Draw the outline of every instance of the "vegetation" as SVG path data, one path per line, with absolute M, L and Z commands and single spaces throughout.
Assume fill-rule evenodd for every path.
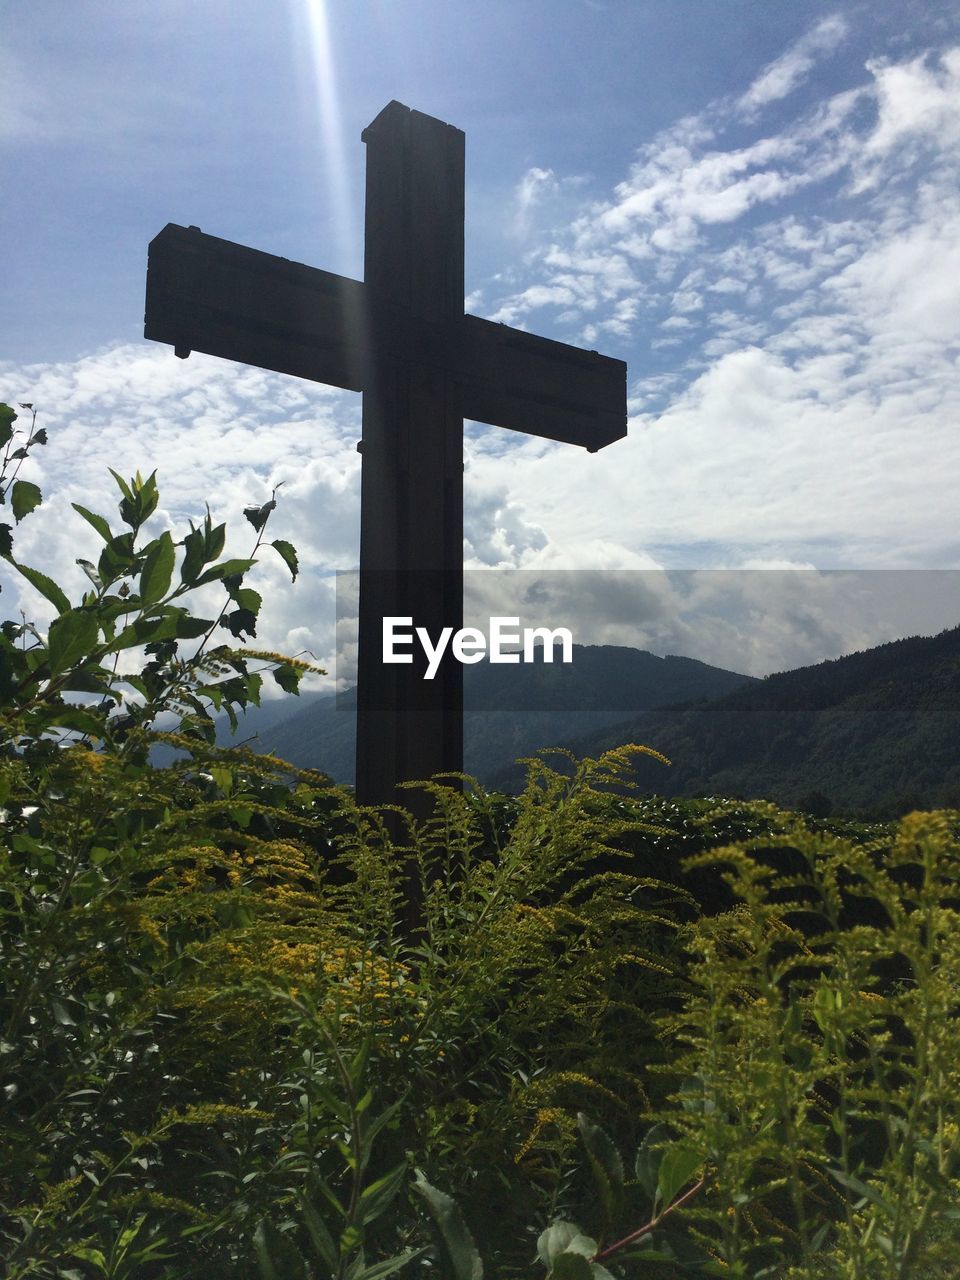
M 864 826 L 786 813 L 762 802 L 670 801 L 628 792 L 637 747 L 558 767 L 533 759 L 519 798 L 431 785 L 432 818 L 391 823 L 318 775 L 214 741 L 213 713 L 257 702 L 265 675 L 292 692 L 305 665 L 235 644 L 254 634 L 261 597 L 248 583 L 260 551 L 279 554 L 295 574 L 295 549 L 265 536 L 275 501 L 246 509 L 256 546 L 244 560 L 223 560 L 224 531 L 209 515 L 179 538 L 145 531 L 158 500 L 156 479 L 117 479 L 122 532 L 82 509 L 102 545 L 81 601 L 14 556 L 14 528 L 2 526 L 4 556 L 57 610 L 46 632 L 24 620 L 0 626 L 0 962 L 5 976 L 0 1001 L 0 1248 L 10 1280 L 230 1277 L 550 1277 L 949 1277 L 958 1264 L 960 819 L 956 813 L 913 814 L 895 826 Z M 3 408 L 0 491 L 18 523 L 41 504 L 13 468 L 45 439 Z M 411 938 L 398 923 L 411 875 L 425 901 L 423 930 Z M 208 620 L 191 612 L 196 591 L 224 593 Z M 156 741 L 176 746 L 180 756 L 162 769 L 147 760 Z

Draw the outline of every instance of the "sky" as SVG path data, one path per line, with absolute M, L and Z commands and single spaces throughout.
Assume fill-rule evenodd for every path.
M 465 428 L 466 567 L 562 573 L 557 608 L 578 642 L 635 644 L 761 674 L 960 623 L 960 367 L 960 4 L 955 0 L 822 0 L 203 0 L 12 1 L 0 30 L 0 157 L 5 187 L 0 209 L 0 401 L 33 403 L 51 442 L 20 474 L 42 485 L 45 504 L 16 530 L 16 554 L 80 594 L 86 584 L 76 558 L 96 559 L 96 536 L 71 509 L 72 501 L 114 515 L 118 495 L 107 470 L 157 472 L 162 502 L 152 526 L 182 536 L 208 505 L 242 556 L 253 534 L 240 513 L 279 487 L 271 532 L 296 544 L 303 569 L 294 585 L 278 558 L 254 570 L 266 601 L 257 643 L 333 663 L 334 572 L 355 567 L 359 548 L 360 396 L 195 354 L 185 361 L 141 336 L 147 242 L 170 221 L 355 278 L 362 277 L 364 127 L 394 98 L 466 131 L 466 310 L 628 362 L 629 435 L 598 453 L 468 422 Z M 2 615 L 49 623 L 49 605 L 8 571 L 0 575 Z

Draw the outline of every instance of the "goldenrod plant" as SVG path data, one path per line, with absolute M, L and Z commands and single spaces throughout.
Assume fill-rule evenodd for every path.
M 581 767 L 573 779 L 535 765 L 528 797 L 508 835 L 491 800 L 438 787 L 435 819 L 409 825 L 407 841 L 392 842 L 383 819 L 322 778 L 214 740 L 214 713 L 255 703 L 269 671 L 284 690 L 294 687 L 306 664 L 236 644 L 253 631 L 261 600 L 247 580 L 259 552 L 271 550 L 295 571 L 293 547 L 263 539 L 276 500 L 246 510 L 257 544 L 243 559 L 224 559 L 225 531 L 208 513 L 180 538 L 150 529 L 160 496 L 155 475 L 117 480 L 121 530 L 85 506 L 80 513 L 101 545 L 82 565 L 90 586 L 76 602 L 43 570 L 17 559 L 14 528 L 4 526 L 4 557 L 53 607 L 48 628 L 22 617 L 0 626 L 0 842 L 0 936 L 4 969 L 0 1055 L 5 1101 L 0 1187 L 0 1239 L 9 1276 L 234 1274 L 266 1256 L 276 1232 L 308 1248 L 303 1155 L 321 1156 L 302 1122 L 302 1101 L 327 1081 L 311 1114 L 336 1119 L 329 1092 L 344 1084 L 329 1037 L 304 1031 L 307 1002 L 351 1063 L 369 1033 L 379 1096 L 399 1109 L 379 1145 L 385 1165 L 366 1168 L 358 1197 L 399 1165 L 440 1172 L 457 1194 L 473 1185 L 492 1216 L 512 1205 L 535 1217 L 541 1200 L 562 1194 L 562 1153 L 546 1138 L 526 1141 L 544 1107 L 568 1108 L 588 1096 L 627 1115 L 644 1098 L 640 1058 L 626 1046 L 651 1042 L 649 1012 L 633 995 L 671 975 L 669 932 L 626 872 L 590 887 L 576 872 L 631 822 L 605 823 L 600 783 L 614 778 L 619 762 Z M 413 1183 L 404 1187 L 369 1265 L 423 1246 L 424 1220 L 411 1210 Z M 412 861 L 428 902 L 423 933 L 410 940 L 397 933 L 397 897 Z M 45 443 L 35 424 L 18 438 L 19 416 L 6 408 L 1 419 L 10 457 Z M 25 490 L 3 483 L 15 520 L 43 518 L 39 485 Z M 201 620 L 190 610 L 191 590 L 222 585 L 225 602 Z M 150 763 L 157 741 L 178 748 L 180 757 L 162 768 Z M 644 926 L 652 953 L 633 943 Z M 327 1178 L 336 1196 L 344 1167 Z
M 689 987 L 680 1011 L 659 1015 L 660 1030 L 678 1052 L 668 1071 L 680 1084 L 656 1114 L 627 1175 L 619 1149 L 606 1132 L 581 1114 L 578 1125 L 596 1193 L 586 1229 L 576 1220 L 557 1220 L 539 1237 L 538 1254 L 551 1279 L 603 1280 L 612 1273 L 729 1276 L 753 1280 L 948 1280 L 960 1262 L 960 815 L 954 812 L 913 813 L 878 837 L 858 842 L 758 803 L 752 809 L 767 820 L 762 836 L 702 852 L 687 863 L 692 870 L 720 867 L 736 902 L 730 910 L 702 916 L 683 930 Z
M 25 617 L 0 623 L 0 1254 L 10 1280 L 276 1280 L 375 1280 L 392 1274 L 470 1280 L 731 1276 L 761 1280 L 946 1280 L 959 1272 L 958 815 L 914 814 L 892 827 L 809 819 L 760 803 L 668 800 L 631 791 L 632 746 L 579 762 L 562 753 L 529 759 L 524 793 L 509 798 L 429 779 L 430 817 L 365 808 L 321 775 L 216 740 L 217 712 L 237 719 L 269 678 L 292 693 L 307 664 L 250 647 L 263 601 L 252 583 L 261 554 L 278 555 L 296 576 L 294 547 L 266 535 L 278 498 L 246 508 L 254 545 L 243 558 L 225 558 L 226 530 L 206 512 L 181 535 L 156 531 L 157 477 L 116 478 L 120 526 L 83 507 L 93 544 L 80 600 L 15 555 L 16 525 L 45 517 L 41 489 L 16 471 L 47 440 L 31 408 L 1 407 L 1 554 L 47 601 L 56 615 L 47 627 Z M 402 907 L 412 877 L 422 914 L 409 934 Z M 223 593 L 204 619 L 192 612 L 196 588 Z M 171 763 L 157 764 L 156 743 L 177 748 Z

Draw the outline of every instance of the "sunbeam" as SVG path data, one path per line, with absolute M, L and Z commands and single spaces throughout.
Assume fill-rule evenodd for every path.
M 302 59 L 307 100 L 308 137 L 314 134 L 315 127 L 319 124 L 319 133 L 309 149 L 322 158 L 323 176 L 327 185 L 333 214 L 334 245 L 337 257 L 344 266 L 357 260 L 362 234 L 362 221 L 351 189 L 334 58 L 331 43 L 326 0 L 292 0 L 292 14 L 295 36 Z

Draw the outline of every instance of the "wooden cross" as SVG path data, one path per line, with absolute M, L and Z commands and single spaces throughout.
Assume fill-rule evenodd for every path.
M 597 450 L 626 435 L 626 364 L 464 313 L 464 133 L 449 125 L 392 101 L 361 135 L 367 146 L 364 279 L 361 283 L 169 223 L 149 245 L 145 337 L 172 345 L 180 358 L 198 351 L 363 393 L 356 794 L 362 804 L 409 802 L 395 787 L 401 782 L 462 770 L 462 665 L 446 659 L 434 681 L 423 680 L 423 664 L 391 665 L 382 662 L 382 618 L 411 617 L 435 638 L 445 626 L 463 627 L 463 418 L 471 419 Z

